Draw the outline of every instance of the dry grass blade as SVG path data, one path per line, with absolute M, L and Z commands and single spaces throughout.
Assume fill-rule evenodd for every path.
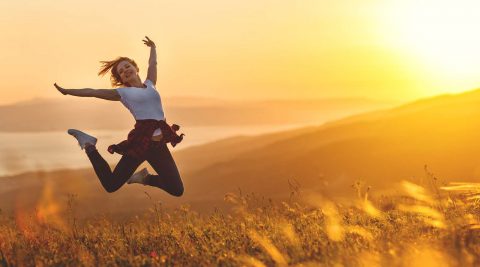
M 404 190 L 408 195 L 417 200 L 429 203 L 434 203 L 434 201 L 423 187 L 413 183 L 406 181 L 402 181 L 402 186 Z
M 268 238 L 262 236 L 252 229 L 250 232 L 249 230 L 249 237 L 254 241 L 261 245 L 263 249 L 267 252 L 277 265 L 282 266 L 286 266 L 288 265 L 287 260 L 273 244 Z
M 248 265 L 246 266 L 261 267 L 266 267 L 266 265 L 257 259 L 248 255 L 240 255 L 242 256 L 238 256 L 238 260 L 244 264 Z
M 361 209 L 367 213 L 370 216 L 377 219 L 383 219 L 384 217 L 383 213 L 372 204 L 370 200 L 365 199 L 359 203 L 360 209 Z

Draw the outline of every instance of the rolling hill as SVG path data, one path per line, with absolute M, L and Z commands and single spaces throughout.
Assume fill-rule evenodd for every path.
M 480 177 L 479 141 L 480 121 L 480 89 L 460 94 L 440 96 L 421 100 L 391 109 L 360 114 L 314 127 L 309 127 L 265 135 L 236 137 L 178 151 L 173 154 L 184 180 L 186 191 L 182 198 L 172 198 L 159 190 L 138 185 L 126 186 L 114 194 L 104 193 L 92 169 L 78 170 L 62 170 L 46 173 L 29 173 L 13 177 L 2 177 L 3 191 L 1 208 L 7 210 L 14 208 L 7 203 L 17 203 L 19 195 L 26 195 L 30 192 L 41 192 L 46 184 L 38 181 L 48 181 L 56 195 L 64 198 L 69 191 L 78 194 L 82 212 L 109 212 L 117 214 L 130 214 L 146 209 L 151 201 L 145 194 L 166 204 L 178 205 L 184 203 L 208 210 L 223 205 L 223 198 L 226 192 L 252 192 L 261 196 L 284 199 L 288 198 L 290 192 L 289 181 L 299 184 L 302 191 L 313 191 L 336 196 L 356 196 L 350 185 L 360 180 L 371 186 L 373 193 L 391 189 L 392 185 L 404 179 L 423 180 L 432 179 L 425 174 L 425 166 L 438 177 L 437 183 L 444 181 L 478 181 Z M 94 211 L 88 210 L 96 202 Z
M 477 155 L 480 150 L 480 140 L 477 135 L 480 130 L 480 89 L 457 95 L 446 95 L 422 100 L 392 109 L 364 114 L 329 123 L 301 135 L 285 136 L 270 143 L 231 155 L 229 160 L 214 163 L 201 169 L 188 174 L 192 194 L 201 195 L 204 185 L 209 185 L 209 197 L 219 197 L 226 191 L 233 191 L 239 187 L 245 190 L 267 195 L 285 195 L 289 190 L 288 180 L 295 179 L 306 190 L 322 191 L 326 193 L 347 195 L 352 194 L 351 185 L 359 179 L 379 191 L 389 189 L 392 184 L 403 179 L 426 179 L 425 166 L 443 180 L 454 181 L 477 181 L 480 177 L 480 160 Z M 252 139 L 250 143 L 256 143 L 258 139 Z

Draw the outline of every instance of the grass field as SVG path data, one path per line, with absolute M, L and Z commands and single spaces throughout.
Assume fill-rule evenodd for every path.
M 61 214 L 55 212 L 55 206 L 44 206 L 31 214 L 23 214 L 18 210 L 14 216 L 1 213 L 0 236 L 0 266 L 47 266 L 51 265 L 86 266 L 111 265 L 158 266 L 210 266 L 214 265 L 229 266 L 411 266 L 478 266 L 480 262 L 480 231 L 479 214 L 480 184 L 460 183 L 438 186 L 434 178 L 428 187 L 404 181 L 399 187 L 402 193 L 395 196 L 385 196 L 369 199 L 367 190 L 356 184 L 358 199 L 347 203 L 334 202 L 318 195 L 305 195 L 294 189 L 290 201 L 276 202 L 250 194 L 230 193 L 225 195 L 225 200 L 232 205 L 232 212 L 214 211 L 208 214 L 199 214 L 185 206 L 173 210 L 164 208 L 158 203 L 153 203 L 149 212 L 125 221 L 116 220 L 103 216 L 79 222 L 75 217 L 75 197 L 70 198 L 68 211 Z

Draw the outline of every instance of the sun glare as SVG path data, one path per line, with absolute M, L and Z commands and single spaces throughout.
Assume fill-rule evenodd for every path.
M 455 86 L 472 86 L 477 87 L 480 75 L 480 34 L 478 27 L 480 20 L 478 13 L 480 6 L 480 1 L 450 1 L 426 0 L 422 1 L 402 0 L 389 5 L 389 10 L 385 13 L 386 29 L 393 43 L 400 49 L 414 57 L 419 64 L 423 64 L 436 75 L 442 75 L 443 79 L 456 80 Z

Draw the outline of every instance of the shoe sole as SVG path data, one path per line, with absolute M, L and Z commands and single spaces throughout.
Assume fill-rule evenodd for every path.
M 131 177 L 127 180 L 127 184 L 129 184 L 134 183 L 130 181 L 130 180 L 133 176 L 138 175 L 141 173 L 143 174 L 144 173 L 146 174 L 142 177 L 144 178 L 149 175 L 147 168 L 143 168 L 143 169 L 136 173 L 132 175 L 132 177 Z
M 96 145 L 97 141 L 97 138 L 96 138 L 81 131 L 76 129 L 69 129 L 68 128 L 67 133 L 73 136 L 78 142 L 78 143 L 82 150 L 84 149 L 81 144 L 77 137 L 77 135 L 83 135 L 88 139 L 94 140 L 92 141 L 94 142 L 87 141 L 84 143 L 91 143 L 92 145 Z

